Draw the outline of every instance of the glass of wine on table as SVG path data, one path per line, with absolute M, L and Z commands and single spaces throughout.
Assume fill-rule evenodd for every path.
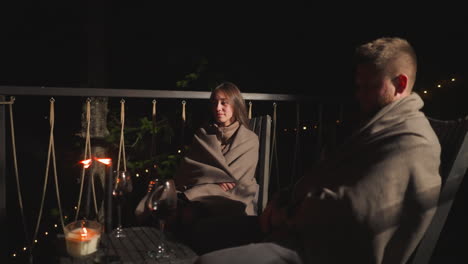
M 126 237 L 123 231 L 122 222 L 121 217 L 122 219 L 122 209 L 121 209 L 124 198 L 124 196 L 132 191 L 133 187 L 131 177 L 128 171 L 118 171 L 115 179 L 114 186 L 112 194 L 117 203 L 117 211 L 118 223 L 117 227 L 114 231 L 114 236 L 120 238 Z
M 162 182 L 158 181 L 157 183 L 153 188 L 152 192 L 147 200 L 147 206 L 151 213 L 154 220 L 158 222 L 161 235 L 160 239 L 155 250 L 150 250 L 148 253 L 149 256 L 153 258 L 170 258 L 174 255 L 168 244 L 166 239 L 165 228 L 166 223 L 169 218 L 174 215 L 177 207 L 177 195 L 174 181 L 171 179 Z

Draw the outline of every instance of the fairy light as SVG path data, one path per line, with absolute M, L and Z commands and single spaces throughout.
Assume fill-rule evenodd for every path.
M 314 125 L 314 128 L 317 129 L 319 127 L 316 125 Z
M 14 253 L 13 252 L 12 257 L 16 257 L 16 253 Z
M 65 215 L 64 218 L 65 219 L 67 219 L 69 217 Z
M 284 132 L 287 132 L 287 128 L 286 129 L 285 127 Z
M 139 173 L 136 173 L 136 177 L 139 177 L 140 176 Z
M 457 79 L 454 78 L 452 78 L 451 81 L 453 82 Z
M 35 241 L 34 239 L 34 243 L 38 243 L 38 242 L 37 238 Z
M 181 150 L 179 148 L 177 152 L 180 153 L 181 153 Z
M 23 247 L 23 251 L 26 251 L 27 249 L 27 247 Z
M 440 88 L 443 86 L 440 84 L 438 84 L 437 87 Z
M 76 206 L 75 205 L 74 210 L 77 210 L 79 208 Z
M 339 124 L 340 122 L 339 118 L 337 121 L 336 119 L 336 123 Z
M 147 169 L 145 169 L 145 172 L 148 173 L 150 171 Z
M 423 93 L 426 94 L 428 93 L 427 90 L 424 90 Z
M 303 126 L 303 130 L 307 130 L 307 126 Z
M 59 226 L 56 224 L 54 224 L 54 227 L 57 228 Z
M 47 236 L 48 234 L 47 230 L 44 234 Z

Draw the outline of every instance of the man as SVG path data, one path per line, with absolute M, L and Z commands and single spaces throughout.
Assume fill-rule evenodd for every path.
M 287 208 L 279 207 L 279 199 L 274 199 L 259 218 L 263 231 L 270 235 L 267 241 L 276 243 L 281 249 L 272 250 L 268 243 L 253 244 L 206 254 L 199 258 L 198 263 L 209 263 L 223 258 L 223 263 L 236 263 L 236 257 L 255 245 L 257 252 L 265 251 L 277 256 L 278 263 L 348 263 L 406 263 L 429 225 L 436 209 L 441 183 L 439 172 L 440 158 L 440 144 L 426 117 L 420 110 L 424 106 L 421 98 L 412 91 L 416 79 L 417 65 L 415 51 L 405 39 L 384 37 L 359 46 L 355 51 L 357 98 L 360 105 L 362 125 L 348 139 L 335 154 L 327 158 L 297 183 Z M 292 260 L 287 262 L 283 256 L 286 251 Z M 300 261 L 293 255 L 295 251 L 300 257 Z

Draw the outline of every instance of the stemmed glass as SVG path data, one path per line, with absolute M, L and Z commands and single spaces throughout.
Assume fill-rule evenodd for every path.
M 121 208 L 124 196 L 126 194 L 131 192 L 133 188 L 131 177 L 128 171 L 118 171 L 115 180 L 113 191 L 112 193 L 117 203 L 118 224 L 115 230 L 114 236 L 120 238 L 125 237 L 121 221 L 122 216 L 122 212 Z
M 168 218 L 174 215 L 177 207 L 177 195 L 174 181 L 170 179 L 154 187 L 152 192 L 148 198 L 147 202 L 147 206 L 155 220 L 158 221 L 161 234 L 161 238 L 157 246 L 157 250 L 150 250 L 148 253 L 149 256 L 153 258 L 170 258 L 171 256 L 170 250 L 166 242 L 165 226 Z

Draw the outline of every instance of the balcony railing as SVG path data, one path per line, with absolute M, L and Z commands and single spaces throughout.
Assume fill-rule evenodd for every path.
M 0 86 L 0 220 L 1 232 L 6 233 L 6 226 L 7 221 L 6 208 L 7 203 L 6 198 L 7 161 L 6 145 L 9 144 L 6 140 L 6 116 L 7 110 L 6 105 L 13 103 L 7 98 L 11 96 L 19 97 L 24 96 L 85 97 L 108 97 L 131 98 L 168 99 L 193 100 L 198 100 L 209 99 L 210 92 L 196 91 L 153 90 L 129 89 L 84 88 L 54 87 L 20 86 Z M 248 93 L 243 92 L 243 96 L 246 101 L 292 102 L 293 103 L 310 105 L 314 104 L 318 106 L 316 121 L 318 119 L 317 139 L 319 146 L 321 141 L 322 127 L 321 125 L 323 112 L 322 107 L 327 104 L 340 105 L 346 105 L 347 101 L 345 97 L 326 97 L 291 94 Z M 300 118 L 298 116 L 294 117 L 290 117 L 292 120 Z M 3 243 L 6 238 L 2 236 Z

